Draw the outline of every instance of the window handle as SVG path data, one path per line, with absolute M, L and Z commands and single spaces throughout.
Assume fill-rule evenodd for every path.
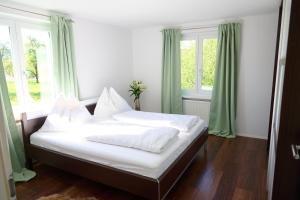
M 300 158 L 299 152 L 300 148 L 300 145 L 296 145 L 292 144 L 291 147 L 293 156 L 295 160 L 299 160 Z
M 28 75 L 26 74 L 26 70 L 24 68 L 22 71 L 23 76 L 24 76 Z

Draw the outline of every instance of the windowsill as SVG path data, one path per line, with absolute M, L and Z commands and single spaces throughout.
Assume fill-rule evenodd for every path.
M 22 117 L 22 113 L 26 113 L 27 114 L 27 118 L 30 119 L 44 116 L 48 114 L 53 105 L 53 103 L 36 103 L 34 104 L 26 105 L 26 108 L 25 106 L 23 107 L 13 106 L 13 111 L 15 120 L 17 123 L 21 121 Z
M 15 121 L 16 123 L 20 123 L 21 121 L 21 114 L 19 113 L 15 113 L 14 111 L 14 115 Z
M 28 120 L 29 119 L 31 119 L 48 115 L 48 114 L 51 110 L 54 104 L 54 102 L 49 102 L 47 103 L 40 103 L 32 104 L 28 106 L 26 106 L 26 108 L 17 107 L 13 107 L 13 111 L 15 119 L 15 120 L 17 123 L 21 121 L 21 114 L 26 112 Z M 80 104 L 85 105 L 87 105 L 97 103 L 98 98 L 93 98 L 85 100 L 80 100 Z
M 182 95 L 182 99 L 184 100 L 188 100 L 203 101 L 210 102 L 211 100 L 211 96 L 197 95 Z

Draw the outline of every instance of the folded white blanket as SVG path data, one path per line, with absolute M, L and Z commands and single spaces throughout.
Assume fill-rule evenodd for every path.
M 121 121 L 129 123 L 138 124 L 156 127 L 170 127 L 178 129 L 179 131 L 183 131 L 185 132 L 189 130 L 191 128 L 198 122 L 200 118 L 198 116 L 186 115 L 173 114 L 157 113 L 151 112 L 133 111 L 129 111 L 113 115 L 113 118 L 119 121 Z
M 160 153 L 164 151 L 177 137 L 179 132 L 177 129 L 165 127 L 152 127 L 137 125 L 128 124 L 120 122 L 115 123 L 111 122 L 102 122 L 98 124 L 90 126 L 87 129 L 89 136 L 85 138 L 89 141 L 121 146 L 133 148 L 155 153 Z

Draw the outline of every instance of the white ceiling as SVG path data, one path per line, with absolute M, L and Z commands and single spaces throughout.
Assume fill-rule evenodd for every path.
M 157 25 L 171 25 L 197 22 L 207 20 L 214 20 L 226 18 L 232 18 L 242 16 L 267 13 L 277 10 L 279 0 L 13 0 L 16 2 L 39 8 L 61 12 L 101 22 L 103 23 L 129 27 L 135 27 Z

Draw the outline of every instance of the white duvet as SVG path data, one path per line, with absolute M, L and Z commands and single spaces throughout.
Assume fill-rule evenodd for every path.
M 130 172 L 155 179 L 160 177 L 165 171 L 178 157 L 187 147 L 202 131 L 205 125 L 203 121 L 201 120 L 188 132 L 180 132 L 177 138 L 169 146 L 166 150 L 159 154 L 145 151 L 133 148 L 128 148 L 115 145 L 111 145 L 95 142 L 91 142 L 86 139 L 87 135 L 92 135 L 86 131 L 81 131 L 80 128 L 75 131 L 53 132 L 36 132 L 30 136 L 30 143 L 39 147 L 72 156 L 76 158 L 97 163 L 118 169 L 124 170 Z
M 138 124 L 155 127 L 170 127 L 175 128 L 181 131 L 187 132 L 188 131 L 198 122 L 200 118 L 198 116 L 188 115 L 171 114 L 159 113 L 150 112 L 134 111 L 126 111 L 128 112 L 124 112 L 113 115 L 113 118 L 119 121 L 136 124 Z
M 88 141 L 120 146 L 138 149 L 154 153 L 160 153 L 164 151 L 177 137 L 179 133 L 178 129 L 167 127 L 152 127 L 140 125 L 130 124 L 122 122 L 114 122 L 110 121 L 106 122 L 105 121 L 100 123 L 90 124 L 84 128 L 90 134 L 86 138 Z

